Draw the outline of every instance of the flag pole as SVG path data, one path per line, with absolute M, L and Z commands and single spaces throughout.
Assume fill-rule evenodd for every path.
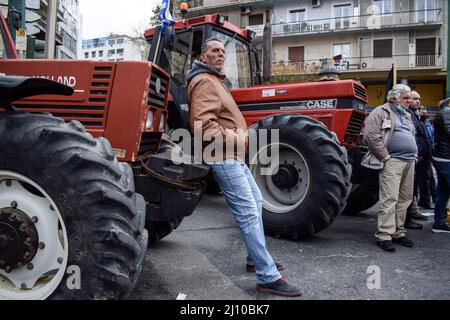
M 394 63 L 392 64 L 393 76 L 393 85 L 394 87 L 397 83 L 397 67 L 396 63 Z

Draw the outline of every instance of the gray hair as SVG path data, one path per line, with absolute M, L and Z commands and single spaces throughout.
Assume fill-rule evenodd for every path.
M 411 89 L 409 86 L 402 84 L 397 84 L 388 92 L 387 96 L 387 100 L 391 102 L 394 98 L 398 101 L 400 97 L 401 93 L 411 93 Z
M 209 38 L 202 44 L 201 49 L 201 53 L 204 54 L 207 52 L 209 43 L 213 41 L 216 41 L 221 43 L 223 42 L 219 39 L 215 37 L 211 37 Z

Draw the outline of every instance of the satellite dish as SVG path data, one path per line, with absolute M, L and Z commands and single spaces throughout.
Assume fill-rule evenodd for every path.
M 41 15 L 40 15 L 34 11 L 27 9 L 26 8 L 25 16 L 26 22 L 29 23 L 35 22 L 41 19 Z

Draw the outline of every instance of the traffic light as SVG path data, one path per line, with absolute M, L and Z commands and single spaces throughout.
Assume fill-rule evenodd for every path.
M 26 58 L 29 59 L 44 59 L 45 55 L 44 56 L 45 50 L 45 42 L 46 41 L 37 39 L 33 36 L 29 36 L 27 39 L 27 47 Z

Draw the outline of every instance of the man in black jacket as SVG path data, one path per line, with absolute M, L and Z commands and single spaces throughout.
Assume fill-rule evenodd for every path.
M 450 98 L 447 98 L 439 103 L 439 111 L 434 121 L 435 145 L 435 149 L 433 153 L 433 163 L 438 175 L 438 184 L 437 199 L 434 212 L 435 212 L 435 221 L 431 231 L 434 233 L 450 233 L 450 227 L 444 223 L 447 213 L 447 204 L 450 197 Z
M 419 182 L 427 178 L 428 170 L 431 164 L 432 146 L 432 142 L 428 133 L 428 131 L 424 123 L 420 119 L 419 109 L 421 100 L 420 94 L 416 91 L 411 91 L 411 102 L 409 106 L 408 111 L 411 115 L 412 120 L 416 129 L 416 142 L 418 149 L 418 160 L 415 168 L 414 191 L 414 195 L 417 196 Z M 417 207 L 417 203 L 414 199 L 413 201 L 408 209 L 405 223 L 405 227 L 409 229 L 423 229 L 422 225 L 417 223 L 412 220 L 415 217 L 420 216 L 420 213 Z

